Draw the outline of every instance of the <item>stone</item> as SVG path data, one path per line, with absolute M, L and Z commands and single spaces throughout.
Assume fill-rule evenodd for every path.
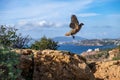
M 100 62 L 96 62 L 93 68 L 92 69 L 96 78 L 96 80 L 120 80 L 120 60 L 115 60 L 117 61 L 110 61 L 102 62 L 104 61 Z
M 43 54 L 39 54 L 35 55 L 37 56 L 34 60 L 34 69 L 33 80 L 95 80 L 95 78 L 92 72 L 83 59 L 76 54 L 64 54 L 64 52 L 61 53 L 61 51 L 48 50 L 44 50 L 40 53 L 44 53 Z
M 110 50 L 109 53 L 108 51 L 109 55 L 108 59 L 111 60 L 115 57 L 117 57 L 120 51 L 118 50 L 120 49 L 112 49 L 114 50 Z
M 21 51 L 25 53 L 24 54 L 22 53 L 21 52 L 20 63 L 19 67 L 22 69 L 22 74 L 21 74 L 26 80 L 30 79 L 37 80 L 95 80 L 95 79 L 94 75 L 92 71 L 88 66 L 86 63 L 86 58 L 85 60 L 82 56 L 68 52 L 61 51 L 55 50 L 47 50 L 39 51 L 23 50 Z M 31 55 L 32 52 L 32 57 Z

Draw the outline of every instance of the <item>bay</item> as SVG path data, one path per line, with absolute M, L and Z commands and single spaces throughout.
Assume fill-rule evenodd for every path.
M 93 50 L 97 48 L 102 49 L 102 50 L 116 47 L 115 45 L 111 45 L 103 46 L 81 46 L 70 44 L 61 44 L 60 46 L 59 44 L 58 50 L 63 50 L 68 51 L 73 53 L 80 54 L 83 52 L 87 51 L 88 49 L 92 49 Z

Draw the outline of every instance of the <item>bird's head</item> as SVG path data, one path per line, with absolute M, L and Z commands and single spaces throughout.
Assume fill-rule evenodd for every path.
M 80 23 L 80 25 L 85 25 L 82 23 Z
M 80 23 L 81 26 L 85 25 L 83 24 L 85 23 Z

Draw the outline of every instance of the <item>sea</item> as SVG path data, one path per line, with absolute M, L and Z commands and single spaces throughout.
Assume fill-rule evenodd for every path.
M 111 45 L 101 46 L 82 46 L 71 44 L 61 44 L 60 46 L 59 44 L 58 50 L 68 51 L 72 53 L 81 54 L 83 52 L 87 51 L 89 49 L 96 50 L 94 49 L 99 48 L 101 50 L 110 49 L 116 47 L 115 45 Z

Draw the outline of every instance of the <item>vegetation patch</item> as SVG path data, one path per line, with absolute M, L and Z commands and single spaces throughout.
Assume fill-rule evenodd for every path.
M 119 53 L 118 51 L 117 56 L 113 57 L 113 60 L 120 60 L 120 44 L 117 48 L 116 46 L 116 49 L 119 49 Z
M 1 46 L 0 49 L 0 80 L 16 80 L 19 76 L 20 78 L 21 71 L 18 67 L 19 61 L 19 56 L 21 55 L 14 53 L 16 52 L 11 52 L 9 49 L 4 47 L 0 45 Z
M 86 58 L 92 60 L 90 59 L 95 60 L 104 59 L 109 57 L 109 55 L 108 51 L 101 51 L 97 53 L 92 55 L 87 55 Z
M 56 42 L 49 38 L 46 38 L 45 36 L 43 37 L 39 40 L 34 42 L 31 46 L 32 49 L 41 50 L 47 49 L 56 50 L 58 47 L 58 42 Z

